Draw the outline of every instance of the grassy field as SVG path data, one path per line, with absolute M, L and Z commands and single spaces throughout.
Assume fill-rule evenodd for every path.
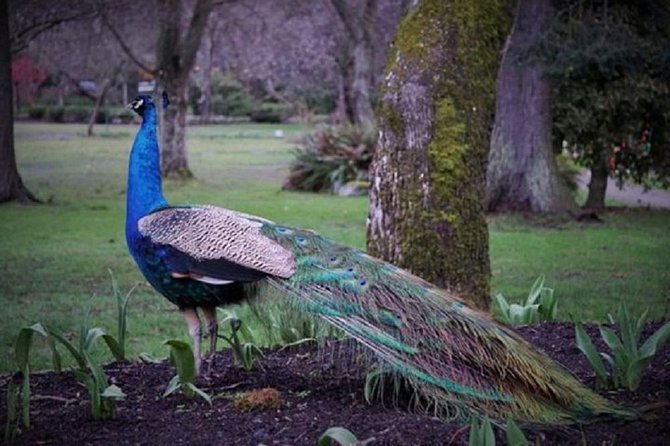
M 113 332 L 116 312 L 109 273 L 110 269 L 124 292 L 136 286 L 130 301 L 129 346 L 131 356 L 144 352 L 163 357 L 167 352 L 161 341 L 174 337 L 186 339 L 185 326 L 176 309 L 144 283 L 126 251 L 123 229 L 127 156 L 137 126 L 98 127 L 98 136 L 85 138 L 83 125 L 16 124 L 17 156 L 22 177 L 32 191 L 49 203 L 42 206 L 0 205 L 0 304 L 2 308 L 0 371 L 13 371 L 12 343 L 20 327 L 39 321 L 48 323 L 71 335 L 77 332 L 84 309 L 91 307 L 91 325 L 99 325 Z M 495 217 L 490 220 L 490 245 L 494 290 L 519 302 L 539 273 L 547 276 L 546 284 L 556 289 L 560 319 L 601 320 L 623 300 L 637 312 L 650 306 L 654 318 L 667 318 L 670 306 L 670 212 L 632 210 L 606 214 L 604 224 L 547 224 L 512 216 Z M 284 192 L 279 189 L 291 156 L 292 138 L 308 128 L 295 125 L 230 125 L 189 128 L 188 137 L 190 162 L 197 180 L 184 184 L 166 183 L 165 194 L 172 203 L 209 203 L 256 214 L 287 224 L 311 228 L 343 243 L 364 248 L 367 199 Z M 37 342 L 36 369 L 48 366 L 47 349 Z M 283 129 L 284 138 L 273 136 L 277 129 Z

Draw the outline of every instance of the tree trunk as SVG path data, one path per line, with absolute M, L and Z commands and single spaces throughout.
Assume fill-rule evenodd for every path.
M 595 164 L 591 166 L 591 178 L 588 187 L 588 192 L 587 199 L 583 207 L 585 209 L 596 211 L 603 209 L 605 206 L 605 201 L 608 178 L 608 168 L 606 156 L 603 156 L 595 162 Z
M 342 67 L 347 115 L 352 123 L 368 128 L 374 128 L 376 123 L 375 115 L 370 100 L 370 92 L 372 88 L 372 71 L 374 23 L 377 7 L 377 0 L 365 0 L 363 11 L 359 11 L 359 3 L 350 4 L 345 0 L 331 0 L 344 26 L 347 42 L 345 46 L 346 53 L 343 57 Z
M 165 90 L 170 93 L 170 106 L 163 112 L 162 121 L 163 126 L 161 134 L 161 169 L 164 176 L 169 177 L 171 176 L 184 179 L 193 177 L 188 164 L 187 147 L 185 141 L 187 105 L 186 92 L 187 87 L 179 82 L 174 82 L 164 85 Z
M 11 80 L 11 54 L 9 32 L 9 19 L 7 7 L 7 2 L 3 0 L 0 4 L 0 203 L 9 201 L 32 202 L 40 202 L 37 198 L 25 187 L 19 174 L 16 162 L 14 146 L 13 121 L 13 90 Z
M 470 2 L 438 0 L 422 0 L 398 27 L 385 78 L 379 112 L 380 139 L 371 168 L 370 211 L 368 222 L 368 249 L 370 253 L 403 267 L 436 284 L 460 293 L 464 298 L 480 308 L 488 308 L 490 272 L 488 249 L 488 233 L 483 206 L 486 166 L 489 144 L 489 127 L 494 105 L 494 85 L 504 20 L 501 4 L 494 0 L 478 0 Z
M 196 55 L 212 8 L 212 0 L 198 0 L 195 5 L 188 29 L 183 37 L 181 32 L 182 0 L 163 0 L 159 37 L 157 58 L 160 83 L 170 96 L 171 105 L 165 111 L 162 118 L 163 128 L 161 134 L 161 169 L 164 176 L 174 176 L 182 178 L 191 178 L 192 174 L 189 168 L 185 140 L 187 103 L 188 76 L 195 62 Z
M 541 68 L 517 61 L 518 50 L 537 41 L 550 26 L 555 13 L 550 0 L 519 0 L 515 22 L 506 44 L 496 83 L 496 110 L 487 170 L 486 205 L 488 211 L 512 211 L 555 212 L 574 211 L 576 206 L 566 186 L 558 175 L 551 142 L 551 120 L 550 84 L 542 76 Z
M 93 128 L 96 122 L 98 114 L 103 103 L 106 95 L 111 85 L 110 79 L 106 79 L 103 83 L 100 93 L 96 98 L 94 108 L 88 122 L 87 131 L 87 136 L 93 136 Z

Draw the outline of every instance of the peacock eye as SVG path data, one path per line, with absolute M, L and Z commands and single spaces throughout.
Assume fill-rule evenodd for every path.
M 363 279 L 361 280 L 360 280 L 359 284 L 360 286 L 364 286 L 367 285 L 368 281 L 367 283 L 367 280 Z

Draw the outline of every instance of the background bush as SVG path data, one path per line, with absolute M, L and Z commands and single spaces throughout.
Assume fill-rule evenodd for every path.
M 352 125 L 342 126 L 324 126 L 302 138 L 300 146 L 294 150 L 295 158 L 290 167 L 289 174 L 283 186 L 284 189 L 318 192 L 326 192 L 333 191 L 336 186 L 345 184 L 352 181 L 367 181 L 369 168 L 376 141 L 376 130 L 367 131 L 361 127 Z

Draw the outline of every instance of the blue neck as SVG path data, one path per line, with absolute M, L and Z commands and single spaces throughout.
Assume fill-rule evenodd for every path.
M 127 193 L 126 234 L 128 238 L 139 235 L 137 224 L 140 218 L 159 208 L 167 206 L 167 202 L 163 196 L 160 166 L 159 150 L 156 132 L 156 111 L 154 105 L 150 103 L 144 111 L 142 125 L 136 136 L 130 155 L 128 175 Z

